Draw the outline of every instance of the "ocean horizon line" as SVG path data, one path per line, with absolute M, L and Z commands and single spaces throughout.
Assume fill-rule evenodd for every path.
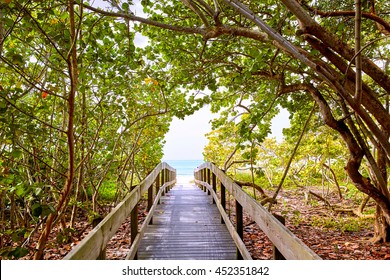
M 167 163 L 171 166 L 176 169 L 176 172 L 177 176 L 186 175 L 193 176 L 194 170 L 204 162 L 203 160 L 191 160 L 185 159 L 187 160 L 166 160 Z

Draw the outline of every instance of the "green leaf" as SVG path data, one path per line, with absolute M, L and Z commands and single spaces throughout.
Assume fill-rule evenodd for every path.
M 34 193 L 36 196 L 40 196 L 41 195 L 43 191 L 42 188 L 38 187 L 34 189 Z
M 42 217 L 45 217 L 51 214 L 55 213 L 55 210 L 53 206 L 49 205 L 42 205 Z
M 20 66 L 24 65 L 24 59 L 22 55 L 18 54 L 14 54 L 11 56 L 11 60 L 13 64 Z
M 122 4 L 122 9 L 125 11 L 129 11 L 129 4 L 125 2 L 125 3 Z
M 22 257 L 26 256 L 29 252 L 26 248 L 20 247 L 16 247 L 12 254 L 16 259 L 22 258 Z
M 7 108 L 7 104 L 2 98 L 0 101 L 0 109 L 4 109 Z
M 15 190 L 15 194 L 20 197 L 24 197 L 28 192 L 28 189 L 25 183 L 18 183 Z
M 11 156 L 14 158 L 20 158 L 22 155 L 23 154 L 21 150 L 16 149 L 11 152 Z
M 38 203 L 35 203 L 31 208 L 31 212 L 34 217 L 38 217 L 42 214 L 43 210 L 42 205 Z
M 9 28 L 10 27 L 12 27 L 15 23 L 13 22 L 15 21 L 9 18 L 3 18 L 5 19 L 1 19 L 4 20 L 5 25 Z

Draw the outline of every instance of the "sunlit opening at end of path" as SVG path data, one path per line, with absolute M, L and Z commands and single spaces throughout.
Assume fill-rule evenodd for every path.
M 194 183 L 194 176 L 186 175 L 178 175 L 176 179 L 178 184 L 190 184 Z

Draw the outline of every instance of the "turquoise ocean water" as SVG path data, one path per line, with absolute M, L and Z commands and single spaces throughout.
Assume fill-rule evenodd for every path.
M 187 177 L 189 176 L 193 176 L 194 172 L 195 167 L 196 168 L 204 162 L 203 160 L 163 160 L 166 162 L 171 166 L 176 169 L 177 175 L 178 176 L 183 176 Z

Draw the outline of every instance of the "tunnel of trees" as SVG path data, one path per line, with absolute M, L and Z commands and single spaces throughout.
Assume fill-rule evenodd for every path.
M 373 242 L 388 242 L 390 238 L 390 200 L 388 171 L 390 166 L 390 116 L 389 112 L 390 78 L 390 3 L 385 0 L 326 1 L 282 0 L 245 0 L 119 1 L 111 0 L 103 1 L 1 0 L 0 5 L 0 194 L 1 245 L 3 256 L 18 258 L 29 253 L 24 246 L 32 235 L 39 236 L 34 252 L 34 259 L 41 259 L 54 226 L 60 225 L 63 230 L 59 238 L 68 236 L 77 221 L 77 212 L 81 209 L 93 217 L 98 211 L 105 194 L 109 193 L 110 204 L 115 205 L 161 160 L 165 134 L 173 117 L 183 118 L 209 103 L 213 112 L 218 112 L 204 154 L 205 159 L 214 162 L 227 172 L 238 166 L 251 166 L 253 185 L 255 177 L 277 193 L 284 183 L 302 186 L 318 184 L 324 177 L 314 175 L 321 172 L 340 189 L 340 184 L 350 184 L 376 204 Z M 285 141 L 280 144 L 268 138 L 272 119 L 283 109 L 289 111 L 291 127 L 284 131 Z M 141 35 L 147 37 L 148 44 L 137 45 Z

